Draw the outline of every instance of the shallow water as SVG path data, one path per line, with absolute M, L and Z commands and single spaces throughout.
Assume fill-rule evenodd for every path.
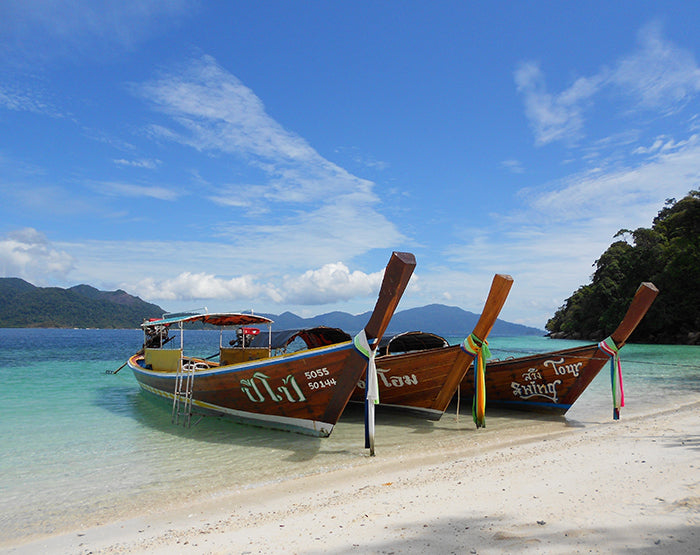
M 450 451 L 468 443 L 478 449 L 480 442 L 495 442 L 552 433 L 570 426 L 610 420 L 611 416 L 609 377 L 603 370 L 565 417 L 487 410 L 487 429 L 475 430 L 468 406 L 454 404 L 439 422 L 429 422 L 403 414 L 378 410 L 376 424 L 376 459 L 371 459 L 364 447 L 363 408 L 349 405 L 330 438 L 321 439 L 249 426 L 209 416 L 188 430 L 171 424 L 169 404 L 142 393 L 127 367 L 115 375 L 104 374 L 121 366 L 129 355 L 140 347 L 142 337 L 139 330 L 46 330 L 0 329 L 0 405 L 3 411 L 0 420 L 0 527 L 3 543 L 71 528 L 77 524 L 88 526 L 152 509 L 306 475 L 323 476 L 326 470 L 371 464 L 375 461 Z M 644 414 L 700 397 L 700 347 L 641 345 L 627 345 L 622 351 L 626 404 L 621 417 Z M 494 357 L 502 358 L 571 347 L 575 342 L 533 337 L 492 337 L 490 343 Z M 188 335 L 188 344 L 203 354 L 216 351 L 218 334 L 196 330 Z

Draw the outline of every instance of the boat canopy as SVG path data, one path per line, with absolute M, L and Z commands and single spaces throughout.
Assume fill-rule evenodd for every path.
M 173 324 L 200 322 L 220 327 L 227 326 L 242 326 L 266 324 L 269 325 L 273 323 L 273 320 L 259 315 L 240 313 L 177 313 L 179 314 L 166 315 L 162 318 L 147 321 L 140 325 L 143 329 L 160 326 L 164 326 L 168 327 Z
M 389 354 L 431 349 L 443 348 L 449 346 L 448 341 L 442 337 L 431 333 L 416 331 L 412 331 L 399 334 L 392 337 L 383 339 L 380 343 L 377 355 L 380 356 Z
M 298 338 L 304 341 L 306 347 L 310 349 L 352 340 L 352 336 L 339 328 L 321 326 L 313 328 L 305 328 L 273 331 L 270 335 L 270 349 L 285 349 Z M 449 346 L 448 341 L 442 337 L 431 333 L 415 331 L 401 333 L 381 341 L 377 355 L 382 355 L 421 350 L 443 348 Z M 267 347 L 267 337 L 259 335 L 253 337 L 246 345 L 250 347 Z
M 351 336 L 340 329 L 320 326 L 314 328 L 296 329 L 273 331 L 271 334 L 271 340 L 270 347 L 273 349 L 284 349 L 296 339 L 298 338 L 302 339 L 308 348 L 315 348 L 352 340 Z M 262 336 L 255 336 L 248 345 L 251 347 L 267 346 L 266 338 Z

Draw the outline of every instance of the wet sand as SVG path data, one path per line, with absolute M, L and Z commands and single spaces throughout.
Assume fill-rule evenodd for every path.
M 502 434 L 490 429 L 477 431 L 479 441 L 438 451 L 406 455 L 378 451 L 376 458 L 365 457 L 350 467 L 240 491 L 230 491 L 168 509 L 145 507 L 139 517 L 84 529 L 77 524 L 74 531 L 0 549 L 0 553 L 195 553 L 478 553 L 700 553 L 700 401 L 686 398 L 682 406 L 625 416 L 618 421 L 573 422 L 554 431 L 550 425 L 527 435 Z

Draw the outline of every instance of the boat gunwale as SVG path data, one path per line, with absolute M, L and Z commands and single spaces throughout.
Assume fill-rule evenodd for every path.
M 509 358 L 492 358 L 487 361 L 487 372 L 489 366 L 501 364 L 509 364 L 525 362 L 531 360 L 538 360 L 544 358 L 548 358 L 552 356 L 565 355 L 571 356 L 576 354 L 579 351 L 587 351 L 593 349 L 601 350 L 597 344 L 587 344 L 554 351 L 550 351 L 542 353 L 535 353 Z M 610 359 L 607 355 L 604 357 L 596 357 L 594 353 L 591 357 L 584 357 L 591 360 L 602 360 L 607 361 Z M 508 349 L 493 349 L 498 350 L 508 351 Z
M 348 349 L 354 347 L 352 340 L 340 343 L 307 349 L 291 353 L 284 353 L 280 355 L 222 366 L 216 366 L 209 368 L 195 369 L 194 374 L 198 377 L 204 377 L 218 375 L 232 374 L 255 368 L 262 368 L 274 365 L 291 360 L 320 356 L 334 352 Z M 129 360 L 129 365 L 132 370 L 148 375 L 175 379 L 177 372 L 155 370 L 146 368 L 135 362 L 140 359 L 144 359 L 144 355 L 140 354 L 135 354 Z M 199 357 L 190 357 L 184 354 L 182 358 L 189 358 L 196 359 Z

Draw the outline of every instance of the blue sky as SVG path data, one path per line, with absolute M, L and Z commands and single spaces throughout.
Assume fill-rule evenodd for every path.
M 494 273 L 510 273 L 516 281 L 501 317 L 540 328 L 578 287 L 589 282 L 594 263 L 622 228 L 648 227 L 668 198 L 681 198 L 700 183 L 700 6 L 692 2 L 378 2 L 198 1 L 9 1 L 0 3 L 0 275 L 23 278 L 37 285 L 67 287 L 84 282 L 105 290 L 120 288 L 170 310 L 207 306 L 211 310 L 291 311 L 306 317 L 338 309 L 357 314 L 372 308 L 383 270 L 392 250 L 413 251 L 419 265 L 398 309 L 441 303 L 479 312 Z

